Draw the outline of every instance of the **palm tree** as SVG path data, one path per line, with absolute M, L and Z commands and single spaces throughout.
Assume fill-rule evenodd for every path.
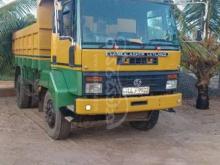
M 16 29 L 18 24 L 19 24 L 20 20 L 28 14 L 30 14 L 32 10 L 36 5 L 36 0 L 17 0 L 7 4 L 0 7 L 0 35 L 2 35 L 6 34 L 10 31 Z M 0 4 L 1 4 L 5 3 L 1 0 L 0 0 Z
M 220 45 L 218 41 L 220 34 L 220 0 L 204 0 L 203 2 L 207 3 L 208 7 L 207 8 L 207 16 L 205 16 L 206 13 L 206 8 L 204 4 L 190 4 L 185 7 L 184 11 L 176 10 L 179 12 L 176 12 L 180 21 L 180 29 L 181 43 L 184 56 L 183 61 L 184 65 L 189 69 L 196 75 L 198 80 L 196 86 L 198 90 L 198 95 L 196 107 L 199 109 L 209 109 L 209 101 L 208 86 L 211 78 L 216 74 L 218 66 L 220 65 L 219 56 L 220 58 Z M 193 34 L 197 34 L 198 42 L 188 42 Z M 204 35 L 202 40 L 202 34 Z M 205 21 L 203 18 L 205 17 Z
M 0 71 L 1 71 L 9 65 L 11 65 L 12 61 L 11 48 L 12 37 L 12 33 L 17 30 L 32 23 L 35 19 L 33 15 L 30 15 L 30 14 L 32 10 L 36 5 L 36 0 L 17 0 L 10 3 L 5 3 L 5 1 L 1 0 L 0 1 Z M 3 66 L 3 62 L 4 64 L 6 66 Z

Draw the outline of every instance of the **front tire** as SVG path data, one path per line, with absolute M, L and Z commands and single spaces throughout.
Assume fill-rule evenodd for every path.
M 71 131 L 71 123 L 65 120 L 65 117 L 63 113 L 59 108 L 59 110 L 55 110 L 54 106 L 54 102 L 53 101 L 50 93 L 48 92 L 47 92 L 44 99 L 43 106 L 43 111 L 44 111 L 47 125 L 46 128 L 48 134 L 52 139 L 56 140 L 60 140 L 68 138 L 69 135 Z
M 149 112 L 149 113 L 146 120 L 144 121 L 134 121 L 130 122 L 130 124 L 133 128 L 143 131 L 147 131 L 154 128 L 156 125 L 158 121 L 159 117 L 159 111 L 153 111 Z

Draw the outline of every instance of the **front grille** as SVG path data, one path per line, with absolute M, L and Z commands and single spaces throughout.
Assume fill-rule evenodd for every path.
M 144 87 L 149 86 L 150 88 L 150 92 L 152 93 L 156 93 L 160 92 L 162 93 L 166 92 L 166 89 L 167 75 L 176 73 L 178 72 L 121 72 L 116 73 L 116 72 L 111 73 L 107 72 L 109 73 L 85 73 L 84 77 L 89 76 L 99 76 L 103 77 L 103 92 L 102 96 L 122 96 L 122 88 L 127 87 L 136 87 L 134 81 L 137 80 L 141 80 L 142 83 L 137 87 Z M 85 83 L 85 78 L 84 81 Z
M 117 60 L 117 64 L 120 65 L 157 65 L 158 63 L 158 58 L 156 57 L 141 57 L 137 58 L 131 57 L 133 58 L 128 57 L 130 58 L 119 57 Z
M 144 87 L 149 86 L 151 92 L 159 92 L 165 91 L 166 81 L 166 75 L 149 76 L 147 75 L 140 75 L 132 76 L 127 75 L 123 76 L 119 76 L 114 77 L 114 76 L 106 78 L 104 85 L 104 93 L 107 95 L 122 95 L 122 88 L 127 87 L 137 87 L 133 81 L 137 80 L 141 80 L 141 85 L 139 86 L 138 87 Z
M 138 76 L 126 77 L 121 77 L 120 76 L 119 81 L 122 87 L 133 87 L 135 86 L 134 83 L 135 80 L 140 79 L 142 82 L 141 86 L 148 86 L 152 89 L 151 90 L 155 92 L 156 91 L 163 91 L 165 89 L 166 81 L 166 75 L 149 76 L 145 75 L 147 76 L 140 76 L 136 75 Z

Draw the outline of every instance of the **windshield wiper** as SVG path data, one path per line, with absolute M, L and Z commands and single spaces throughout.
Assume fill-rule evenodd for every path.
M 165 39 L 152 39 L 148 41 L 152 41 L 165 42 L 171 42 L 173 41 L 169 41 Z
M 154 42 L 161 44 L 158 46 L 180 46 L 172 41 L 170 41 L 163 39 L 153 39 L 148 41 L 151 43 Z
M 163 39 L 152 39 L 148 41 L 153 42 L 157 42 L 168 43 L 172 43 L 174 42 Z
M 139 45 L 143 46 L 144 43 L 140 41 L 140 43 L 137 39 L 137 42 L 134 38 L 134 40 L 130 39 L 132 40 L 125 40 L 121 42 L 123 42 L 130 45 Z

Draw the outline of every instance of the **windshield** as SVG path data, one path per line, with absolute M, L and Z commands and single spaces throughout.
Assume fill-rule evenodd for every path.
M 155 47 L 159 47 L 162 49 L 178 49 L 179 47 L 176 28 L 174 19 L 172 13 L 171 6 L 159 3 L 154 3 L 144 0 L 104 0 L 81 0 L 81 20 L 82 42 L 82 48 L 111 48 L 115 47 L 125 49 L 155 49 Z

